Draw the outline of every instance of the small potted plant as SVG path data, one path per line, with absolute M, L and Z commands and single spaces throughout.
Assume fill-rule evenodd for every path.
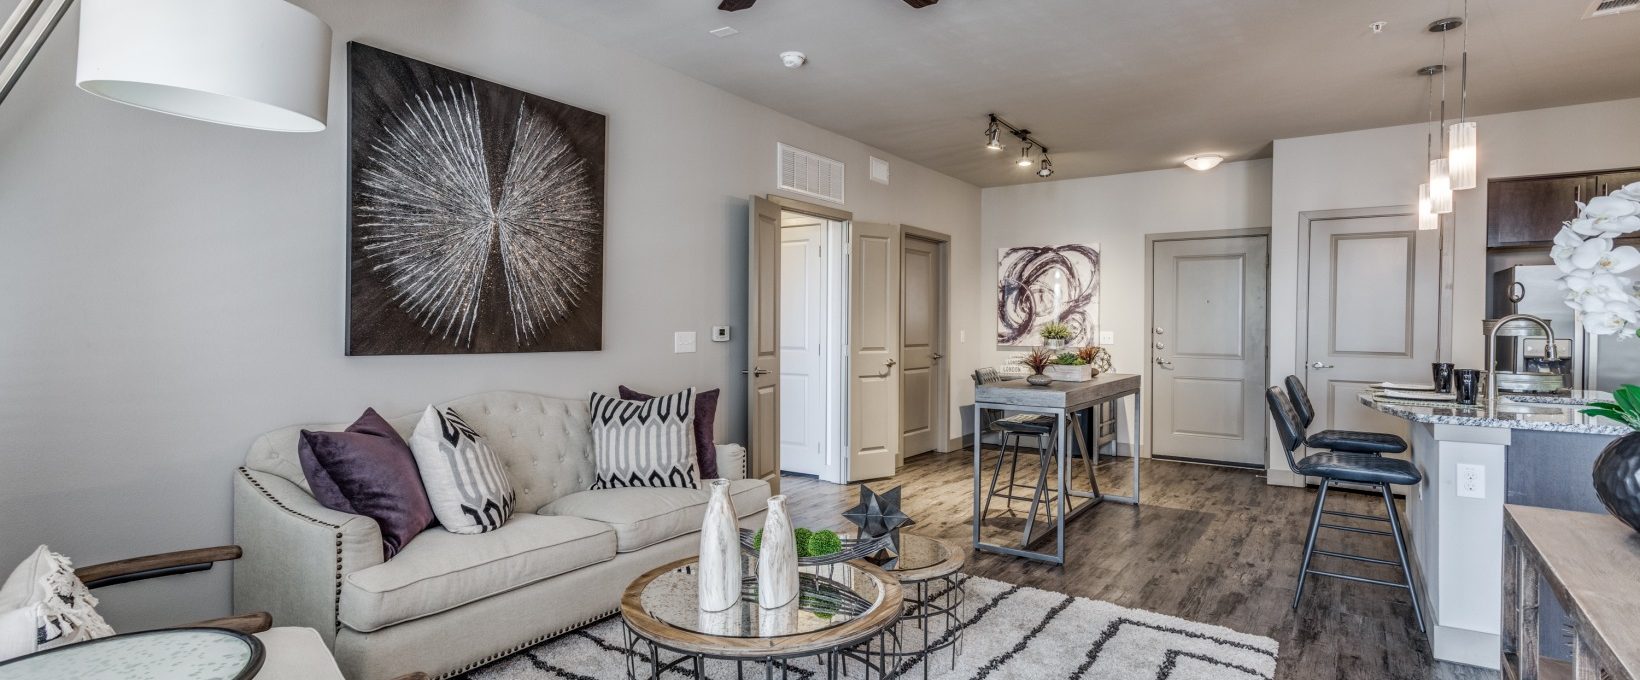
M 1044 374 L 1044 370 L 1050 366 L 1057 356 L 1052 352 L 1045 349 L 1038 348 L 1021 357 L 1018 362 L 1030 369 L 1033 373 L 1025 379 L 1030 385 L 1043 386 L 1053 383 L 1053 379 Z
M 1110 353 L 1101 346 L 1087 346 L 1077 350 L 1077 356 L 1092 367 L 1094 376 L 1110 371 L 1112 367 L 1112 359 Z
M 1057 353 L 1054 357 L 1050 365 L 1046 367 L 1045 374 L 1054 380 L 1070 382 L 1084 382 L 1092 380 L 1094 376 L 1093 366 L 1077 352 L 1066 351 Z
M 1039 332 L 1046 348 L 1053 349 L 1059 349 L 1065 346 L 1072 337 L 1072 331 L 1068 325 L 1060 322 L 1050 322 L 1043 325 Z

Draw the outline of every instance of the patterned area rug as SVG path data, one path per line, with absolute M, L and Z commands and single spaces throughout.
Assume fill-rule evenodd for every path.
M 1036 680 L 1064 678 L 1068 680 L 1269 680 L 1274 676 L 1278 645 L 1272 639 L 1149 612 L 971 576 L 967 581 L 967 610 L 963 620 L 962 648 L 953 668 L 950 650 L 904 659 L 887 677 L 923 678 L 923 663 L 929 666 L 929 677 L 944 680 Z M 547 642 L 466 676 L 474 680 L 618 680 L 626 677 L 624 633 L 617 617 Z M 814 658 L 776 665 L 775 676 L 808 680 L 826 678 L 825 669 Z M 708 663 L 705 676 L 712 679 L 737 677 L 733 664 Z M 666 678 L 693 678 L 693 669 L 681 666 L 667 673 Z M 758 664 L 746 665 L 746 678 L 764 677 Z M 649 678 L 647 650 L 643 651 L 640 677 Z M 849 667 L 849 677 L 864 677 L 857 661 Z

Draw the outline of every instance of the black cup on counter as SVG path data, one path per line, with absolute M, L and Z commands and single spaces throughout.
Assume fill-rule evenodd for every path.
M 1458 404 L 1469 405 L 1476 404 L 1481 381 L 1481 372 L 1477 369 L 1458 369 L 1453 372 L 1455 380 L 1454 385 L 1456 392 L 1456 400 Z
M 1450 363 L 1437 362 L 1432 364 L 1432 370 L 1433 384 L 1436 391 L 1440 393 L 1450 393 L 1452 390 L 1452 381 L 1454 368 L 1454 364 Z

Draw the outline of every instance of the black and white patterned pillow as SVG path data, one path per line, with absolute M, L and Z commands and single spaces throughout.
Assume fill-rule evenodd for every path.
M 435 516 L 445 529 L 457 534 L 478 534 L 498 529 L 511 516 L 516 497 L 507 474 L 500 461 L 483 440 L 453 409 L 428 406 L 410 439 L 409 443 Z
M 698 488 L 694 439 L 695 391 L 691 389 L 644 401 L 630 401 L 595 393 L 591 394 L 592 436 L 597 472 L 591 489 L 630 487 L 675 487 Z

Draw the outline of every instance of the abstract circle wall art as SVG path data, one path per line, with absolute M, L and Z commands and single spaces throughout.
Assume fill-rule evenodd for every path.
M 1074 347 L 1096 345 L 1098 336 L 1100 283 L 1100 256 L 1098 243 L 1060 246 L 1024 246 L 999 249 L 997 314 L 998 322 L 997 345 L 1010 347 L 1042 345 L 1039 335 L 1042 325 L 1051 322 L 1065 323 L 1072 330 L 1072 338 L 1067 344 Z
M 357 43 L 349 43 L 350 197 L 348 355 L 458 354 L 600 350 L 603 295 L 605 116 Z

